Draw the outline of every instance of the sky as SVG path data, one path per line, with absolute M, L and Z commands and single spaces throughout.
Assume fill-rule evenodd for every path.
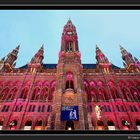
M 61 37 L 64 25 L 66 24 L 69 18 L 71 19 L 76 28 L 78 35 L 79 49 L 81 53 L 81 57 L 82 63 L 96 63 L 95 54 L 96 43 L 102 51 L 104 53 L 111 63 L 119 67 L 123 67 L 123 65 L 119 45 L 123 46 L 127 51 L 140 60 L 140 10 L 0 10 L 0 59 L 7 55 L 10 52 L 20 44 L 20 48 L 16 65 L 16 67 L 20 67 L 30 62 L 31 59 L 38 50 L 44 43 L 44 58 L 43 63 L 47 64 L 54 63 L 58 63 L 58 54 L 60 50 L 61 42 Z

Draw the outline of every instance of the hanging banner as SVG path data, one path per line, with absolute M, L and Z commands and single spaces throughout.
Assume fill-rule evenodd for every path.
M 79 106 L 63 106 L 61 109 L 61 119 L 62 121 L 73 120 L 79 120 L 78 107 Z

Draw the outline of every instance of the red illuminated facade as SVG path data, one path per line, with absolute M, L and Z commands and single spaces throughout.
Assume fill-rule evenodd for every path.
M 140 64 L 137 58 L 133 57 L 127 50 L 120 46 L 124 67 L 125 68 L 120 68 L 112 64 L 98 46 L 96 46 L 96 64 L 82 64 L 80 50 L 79 52 L 78 39 L 76 29 L 70 19 L 68 21 L 63 30 L 61 42 L 61 48 L 59 54 L 59 59 L 57 64 L 43 64 L 44 52 L 43 46 L 42 46 L 27 65 L 19 68 L 15 68 L 19 47 L 17 47 L 5 57 L 1 59 L 0 64 L 0 130 L 19 130 L 17 129 L 26 130 L 78 130 L 140 130 Z M 78 118 L 74 120 L 62 120 L 62 107 L 64 108 L 73 107 L 73 106 L 78 108 L 78 112 L 73 112 L 78 114 Z

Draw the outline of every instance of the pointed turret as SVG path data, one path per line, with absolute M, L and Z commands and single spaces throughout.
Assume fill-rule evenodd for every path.
M 108 60 L 108 59 L 96 44 L 96 55 L 97 65 L 97 69 L 98 71 L 102 71 L 106 73 L 110 73 L 108 72 L 111 71 L 111 65 L 112 65 Z
M 37 63 L 41 64 L 44 57 L 43 55 L 44 53 L 44 49 L 43 44 L 42 46 L 34 56 L 31 60 L 30 63 L 33 64 L 37 64 Z
M 140 72 L 140 63 L 136 57 L 133 58 L 132 54 L 126 51 L 128 50 L 124 49 L 120 44 L 120 48 L 122 56 L 123 62 L 124 60 L 123 64 L 127 71 L 132 72 L 137 72 L 135 71 Z
M 33 72 L 36 71 L 39 67 L 40 69 L 43 63 L 42 61 L 44 57 L 44 45 L 41 46 L 41 47 L 31 60 L 29 64 L 28 65 L 30 73 L 31 72 Z
M 15 49 L 14 48 L 12 52 L 11 52 L 5 57 L 1 59 L 1 63 L 3 63 L 3 70 L 7 72 L 9 72 L 13 71 L 13 67 L 14 68 L 16 64 L 15 60 L 16 61 L 19 50 L 20 45 L 18 45 Z
M 18 53 L 19 49 L 20 46 L 18 45 L 13 51 L 8 54 L 6 60 L 4 62 L 10 65 L 11 67 L 17 58 Z

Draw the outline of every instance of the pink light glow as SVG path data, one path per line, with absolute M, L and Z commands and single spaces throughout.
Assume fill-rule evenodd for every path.
M 68 73 L 66 77 L 67 77 L 68 80 L 71 80 L 73 76 L 72 73 Z
M 96 85 L 92 80 L 90 83 L 90 86 L 96 86 Z

